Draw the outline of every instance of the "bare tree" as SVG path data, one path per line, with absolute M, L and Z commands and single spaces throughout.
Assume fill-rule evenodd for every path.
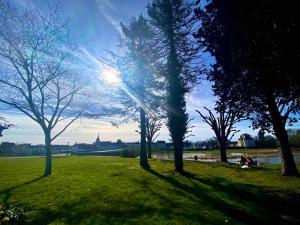
M 189 138 L 195 136 L 192 132 L 193 132 L 193 128 L 195 128 L 195 126 L 190 124 L 192 123 L 191 122 L 195 119 L 193 118 L 189 118 L 186 125 L 186 132 L 183 139 L 185 141 Z
M 2 133 L 4 130 L 14 127 L 14 125 L 7 122 L 5 118 L 1 117 L 0 116 L 0 121 L 3 121 L 1 122 L 0 123 L 0 137 L 4 136 L 2 134 Z
M 158 132 L 159 132 L 163 125 L 162 120 L 161 118 L 157 117 L 151 117 L 147 116 L 146 121 L 146 132 L 147 144 L 147 148 L 148 158 L 152 158 L 152 143 L 158 138 L 159 134 Z
M 236 133 L 239 132 L 234 125 L 240 121 L 241 121 L 241 113 L 233 108 L 227 109 L 225 107 L 221 107 L 218 111 L 218 115 L 214 115 L 212 111 L 205 107 L 203 108 L 208 112 L 207 116 L 200 112 L 201 111 L 196 110 L 202 118 L 204 122 L 208 124 L 211 127 L 215 134 L 219 144 L 220 152 L 220 160 L 223 162 L 228 162 L 226 152 L 227 145 Z
M 160 133 L 158 133 L 163 125 L 161 117 L 146 115 L 145 124 L 146 132 L 145 137 L 146 135 L 147 149 L 147 156 L 148 158 L 152 158 L 152 143 L 158 138 L 159 134 Z M 136 118 L 133 120 L 139 123 L 139 129 L 134 131 L 136 132 L 140 134 L 141 134 L 141 125 L 139 119 Z
M 23 113 L 34 121 L 39 124 L 43 131 L 45 139 L 46 159 L 45 176 L 50 175 L 52 170 L 51 143 L 58 137 L 85 111 L 86 107 L 82 108 L 75 104 L 82 87 L 79 85 L 78 80 L 72 72 L 69 59 L 71 58 L 70 51 L 72 48 L 71 36 L 67 21 L 61 18 L 61 13 L 56 6 L 51 6 L 48 10 L 44 12 L 33 9 L 17 9 L 8 4 L 2 2 L 0 10 L 0 102 L 8 106 L 13 110 L 17 110 Z

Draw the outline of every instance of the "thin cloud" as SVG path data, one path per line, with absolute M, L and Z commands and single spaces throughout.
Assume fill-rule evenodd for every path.
M 122 30 L 120 25 L 120 21 L 111 14 L 116 14 L 117 10 L 116 8 L 110 1 L 106 0 L 97 0 L 97 5 L 100 12 L 105 18 L 119 33 L 120 34 L 122 34 Z
M 196 113 L 195 112 L 195 110 L 202 110 L 204 106 L 210 109 L 214 109 L 215 104 L 215 100 L 214 97 L 207 97 L 205 98 L 201 96 L 196 96 L 195 94 L 191 94 L 186 98 L 187 104 L 187 111 L 192 114 Z

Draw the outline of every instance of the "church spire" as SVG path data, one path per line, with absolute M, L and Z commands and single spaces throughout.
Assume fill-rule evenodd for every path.
M 99 132 L 95 143 L 97 147 L 99 147 L 101 143 L 100 141 L 99 134 Z

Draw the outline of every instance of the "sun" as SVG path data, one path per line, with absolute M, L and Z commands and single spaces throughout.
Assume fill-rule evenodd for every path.
M 113 85 L 119 85 L 121 83 L 120 72 L 116 69 L 111 67 L 107 67 L 105 68 L 104 68 L 101 74 L 101 78 L 107 83 Z

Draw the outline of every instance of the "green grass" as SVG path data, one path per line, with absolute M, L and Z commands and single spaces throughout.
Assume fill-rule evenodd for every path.
M 0 201 L 26 208 L 30 225 L 63 224 L 110 224 L 176 224 L 180 225 L 191 224 L 289 224 L 299 224 L 300 220 L 299 206 L 300 202 L 300 178 L 280 177 L 280 166 L 268 166 L 246 170 L 241 169 L 233 165 L 210 163 L 185 162 L 186 177 L 173 172 L 173 163 L 169 161 L 162 161 L 154 160 L 150 161 L 152 169 L 148 171 L 139 168 L 137 159 L 127 159 L 115 157 L 62 157 L 53 159 L 53 174 L 49 177 L 41 177 L 45 160 L 41 158 L 7 159 L 0 159 Z

